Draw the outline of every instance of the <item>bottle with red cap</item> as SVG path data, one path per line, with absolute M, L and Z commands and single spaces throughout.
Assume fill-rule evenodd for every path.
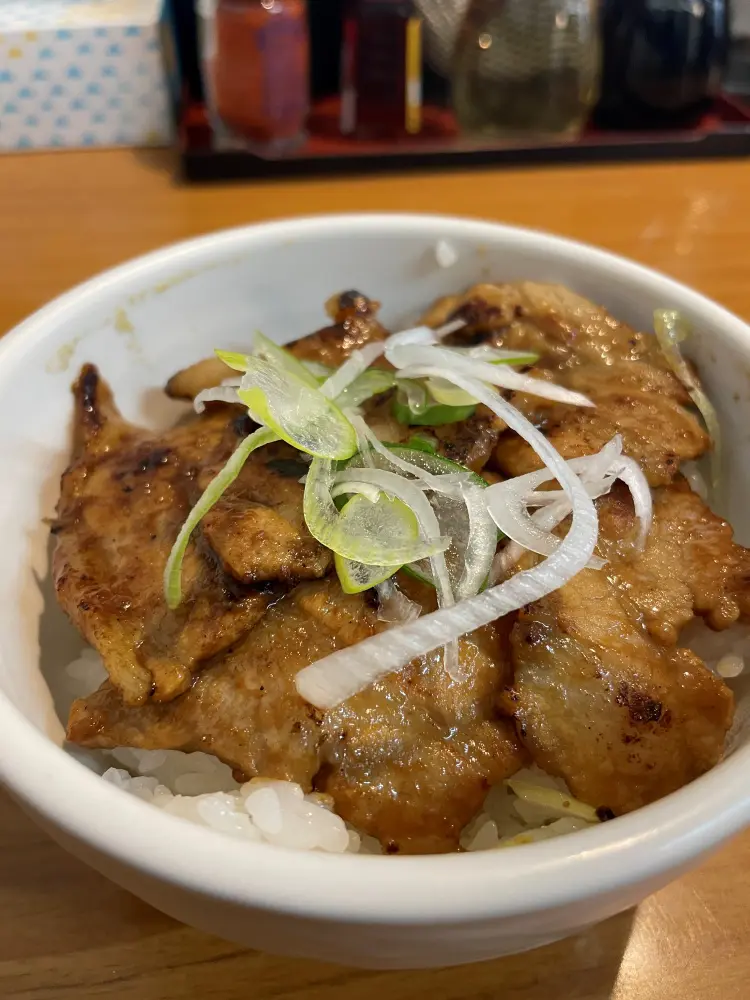
M 211 0 L 211 11 L 205 19 L 203 45 L 208 78 L 210 103 L 215 117 L 236 137 L 262 147 L 281 150 L 299 143 L 304 136 L 309 106 L 309 42 L 306 0 Z

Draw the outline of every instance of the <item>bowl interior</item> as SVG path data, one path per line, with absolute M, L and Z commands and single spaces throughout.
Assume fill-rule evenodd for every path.
M 697 331 L 690 348 L 720 413 L 724 432 L 727 480 L 722 512 L 731 517 L 741 540 L 750 543 L 750 464 L 737 458 L 747 454 L 750 435 L 750 334 L 744 324 L 707 300 L 661 276 L 589 248 L 540 235 L 486 224 L 431 217 L 360 216 L 294 221 L 223 233 L 159 252 L 96 279 L 40 311 L 0 345 L 0 429 L 6 484 L 0 495 L 0 523 L 4 527 L 0 579 L 0 690 L 37 728 L 59 744 L 64 734 L 55 707 L 66 700 L 59 672 L 83 645 L 55 604 L 49 582 L 49 533 L 43 519 L 53 517 L 61 473 L 68 457 L 72 380 L 83 361 L 97 363 L 127 417 L 157 427 L 175 419 L 183 408 L 162 396 L 161 385 L 179 368 L 212 352 L 215 347 L 242 349 L 255 327 L 282 343 L 325 324 L 324 301 L 333 292 L 354 287 L 383 302 L 383 319 L 392 329 L 410 325 L 433 299 L 482 280 L 532 279 L 562 283 L 606 306 L 613 314 L 642 329 L 651 329 L 654 308 L 673 307 L 685 311 Z M 750 689 L 744 681 L 737 686 L 742 708 L 732 741 L 733 752 L 749 742 Z M 439 239 L 448 239 L 458 254 L 457 264 L 445 270 L 438 266 L 434 247 Z

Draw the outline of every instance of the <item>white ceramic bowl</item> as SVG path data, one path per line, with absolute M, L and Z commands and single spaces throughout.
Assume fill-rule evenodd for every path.
M 323 300 L 338 289 L 357 287 L 383 302 L 384 321 L 395 327 L 408 323 L 437 296 L 485 278 L 561 281 L 639 327 L 648 328 L 655 307 L 677 307 L 690 317 L 698 332 L 693 351 L 720 410 L 731 464 L 728 510 L 745 541 L 750 535 L 750 463 L 748 457 L 750 332 L 744 323 L 696 293 L 633 263 L 550 236 L 483 223 L 425 216 L 351 216 L 302 219 L 224 232 L 159 251 L 92 280 L 43 309 L 0 342 L 0 437 L 4 482 L 0 498 L 0 777 L 52 836 L 74 854 L 158 908 L 199 928 L 261 949 L 372 967 L 426 967 L 471 962 L 532 948 L 624 910 L 692 866 L 750 819 L 750 731 L 742 720 L 734 730 L 729 758 L 711 773 L 657 804 L 584 833 L 502 852 L 414 858 L 306 854 L 242 842 L 174 818 L 116 789 L 60 747 L 63 732 L 48 688 L 82 645 L 54 603 L 48 579 L 48 533 L 42 518 L 52 515 L 69 444 L 70 381 L 82 361 L 98 363 L 128 416 L 153 423 L 173 419 L 176 409 L 158 391 L 175 369 L 208 354 L 216 346 L 241 347 L 255 326 L 283 342 L 324 323 Z M 446 271 L 436 265 L 435 244 L 448 239 L 458 252 L 458 263 Z M 750 703 L 750 688 L 740 688 L 742 706 Z

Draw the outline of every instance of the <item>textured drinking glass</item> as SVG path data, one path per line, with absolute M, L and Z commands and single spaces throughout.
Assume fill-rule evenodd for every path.
M 472 0 L 458 38 L 454 58 L 454 104 L 461 127 L 468 133 L 515 138 L 575 138 L 585 125 L 597 98 L 600 72 L 600 49 L 598 19 L 599 0 Z

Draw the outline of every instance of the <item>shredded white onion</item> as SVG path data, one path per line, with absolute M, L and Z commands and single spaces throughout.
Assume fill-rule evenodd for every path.
M 498 487 L 507 487 L 510 495 L 505 501 L 514 507 L 514 514 L 518 509 L 517 502 L 520 497 L 521 505 L 542 507 L 530 518 L 526 515 L 532 529 L 524 536 L 527 526 L 525 519 L 518 535 L 505 532 L 513 541 L 498 554 L 493 564 L 492 577 L 493 583 L 505 576 L 527 550 L 546 555 L 548 545 L 553 551 L 561 542 L 552 532 L 571 512 L 570 502 L 562 491 L 524 492 L 530 487 L 551 479 L 548 470 L 541 470 L 489 488 L 491 507 L 493 517 L 502 513 L 502 501 L 498 494 Z M 639 533 L 635 544 L 640 552 L 644 549 L 653 518 L 653 501 L 648 483 L 639 466 L 632 459 L 621 455 L 622 439 L 618 434 L 596 455 L 571 460 L 567 463 L 570 469 L 579 475 L 592 501 L 607 494 L 617 479 L 623 481 L 633 496 L 634 510 L 639 523 Z M 602 569 L 607 562 L 595 556 L 589 561 L 588 569 Z M 540 534 L 545 551 L 541 552 L 533 546 Z
M 407 624 L 416 620 L 421 615 L 422 609 L 419 604 L 409 599 L 400 589 L 392 578 L 376 587 L 379 603 L 378 619 L 392 628 Z
M 594 405 L 587 397 L 547 381 L 519 373 L 507 365 L 494 365 L 484 361 L 464 356 L 445 348 L 417 345 L 386 348 L 386 357 L 396 368 L 401 369 L 401 378 L 418 378 L 421 367 L 425 365 L 445 367 L 439 377 L 452 382 L 451 374 L 458 374 L 491 385 L 571 405 L 590 407 Z
M 541 521 L 548 519 L 532 518 L 528 512 L 527 507 L 564 503 L 558 512 L 560 516 L 551 527 L 556 527 L 570 511 L 570 505 L 562 490 L 535 492 L 539 486 L 553 478 L 546 467 L 540 470 L 490 486 L 485 493 L 489 511 L 496 525 L 505 535 L 522 548 L 543 555 L 549 555 L 561 542 Z M 605 480 L 610 467 L 621 458 L 622 438 L 618 435 L 596 455 L 568 461 L 567 465 L 571 472 L 578 474 L 592 499 L 609 490 L 613 479 Z
M 435 330 L 426 326 L 420 326 L 392 334 L 383 344 L 384 353 L 388 347 L 414 345 L 426 345 L 435 344 L 438 338 Z
M 372 342 L 353 352 L 345 362 L 334 372 L 320 388 L 322 393 L 331 399 L 335 399 L 357 378 L 388 350 L 400 345 L 405 346 L 432 345 L 444 337 L 466 325 L 464 320 L 455 320 L 437 329 L 421 326 L 402 331 L 394 334 L 382 341 Z
M 639 550 L 644 550 L 653 518 L 653 500 L 648 483 L 639 465 L 632 458 L 622 457 L 611 472 L 628 487 L 633 499 L 635 515 L 639 521 L 639 535 L 636 543 Z
M 566 496 L 536 511 L 532 516 L 532 520 L 537 528 L 545 533 L 551 533 L 570 513 L 570 504 Z M 490 578 L 491 584 L 494 585 L 503 580 L 508 573 L 518 562 L 528 549 L 514 541 L 511 542 L 498 552 L 493 562 Z M 593 555 L 588 563 L 586 568 L 599 569 L 603 567 L 604 562 Z
M 299 672 L 296 679 L 297 690 L 303 698 L 320 709 L 330 709 L 412 660 L 483 626 L 558 589 L 587 565 L 596 545 L 598 521 L 595 508 L 584 486 L 549 442 L 522 414 L 482 382 L 453 368 L 451 352 L 445 352 L 451 360 L 448 364 L 426 364 L 418 370 L 417 377 L 444 377 L 477 398 L 529 443 L 571 500 L 573 518 L 567 536 L 552 554 L 537 566 L 450 608 L 443 608 L 401 628 L 372 637 L 352 648 L 337 651 Z
M 381 456 L 393 467 L 421 482 L 434 491 L 456 495 L 458 486 L 470 478 L 469 474 L 451 473 L 437 475 L 430 473 L 425 469 L 403 459 L 382 443 L 363 418 L 356 415 L 349 415 L 361 442 L 365 443 Z M 365 461 L 367 449 L 359 451 Z
M 661 350 L 677 378 L 682 382 L 696 407 L 700 411 L 712 442 L 712 453 L 711 457 L 713 486 L 717 490 L 720 480 L 722 463 L 721 448 L 721 428 L 717 412 L 704 390 L 698 378 L 681 353 L 679 344 L 691 335 L 691 327 L 687 320 L 677 311 L 669 310 L 657 310 L 654 315 L 654 328 Z
M 335 399 L 376 360 L 384 353 L 384 342 L 373 342 L 365 345 L 357 351 L 353 352 L 347 360 L 326 380 L 320 388 L 321 392 L 330 399 Z
M 687 481 L 691 488 L 704 502 L 708 502 L 709 496 L 709 491 L 707 482 L 697 463 L 692 461 L 686 461 L 681 466 L 680 471 Z
M 466 506 L 469 520 L 469 534 L 464 555 L 464 565 L 461 577 L 455 589 L 455 597 L 459 602 L 477 594 L 488 580 L 497 547 L 497 530 L 488 509 L 485 495 L 486 489 L 478 485 L 467 483 L 461 485 L 460 489 L 462 497 Z
M 379 486 L 372 485 L 361 482 L 352 481 L 347 481 L 336 484 L 331 488 L 331 497 L 335 499 L 342 496 L 351 495 L 355 492 L 364 497 L 372 503 L 377 503 L 383 491 Z
M 505 363 L 530 364 L 538 361 L 539 355 L 534 352 L 499 348 L 486 344 L 479 344 L 469 348 L 453 347 L 452 350 L 473 359 L 498 363 Z

